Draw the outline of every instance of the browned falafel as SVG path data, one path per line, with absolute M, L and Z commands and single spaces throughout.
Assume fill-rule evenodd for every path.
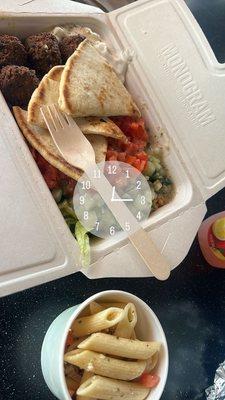
M 62 61 L 60 52 L 58 42 L 55 36 L 50 33 L 44 32 L 39 34 L 30 36 L 25 40 L 25 46 L 28 53 L 28 59 L 31 67 L 35 69 L 37 73 L 37 75 L 42 76 L 47 73 L 54 66 L 62 64 Z
M 32 94 L 38 85 L 39 81 L 35 73 L 35 71 L 23 66 L 8 65 L 2 68 L 0 74 L 0 89 L 4 95 L 5 99 L 10 106 L 16 106 L 27 107 Z
M 63 38 L 62 39 L 59 43 L 59 46 L 63 62 L 64 63 L 66 62 L 68 58 L 72 55 L 82 41 L 83 41 L 87 38 L 84 36 L 79 34 L 77 35 L 70 35 Z
M 27 62 L 27 53 L 23 44 L 22 43 L 17 37 L 8 35 L 4 34 L 6 35 L 0 35 L 0 67 L 12 64 L 10 65 L 26 66 Z

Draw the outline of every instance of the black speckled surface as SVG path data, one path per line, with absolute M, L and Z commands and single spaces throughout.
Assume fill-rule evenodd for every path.
M 0 300 L 0 400 L 53 400 L 54 396 L 49 391 L 43 380 L 40 367 L 40 354 L 41 346 L 46 330 L 54 318 L 65 309 L 80 302 L 96 292 L 109 289 L 118 289 L 130 291 L 145 300 L 157 314 L 163 326 L 168 342 L 170 354 L 170 364 L 168 382 L 161 400 L 201 400 L 205 399 L 204 389 L 212 383 L 215 371 L 219 363 L 225 360 L 225 322 L 224 318 L 225 306 L 225 271 L 208 267 L 201 254 L 196 239 L 188 255 L 180 267 L 175 270 L 168 281 L 163 283 L 158 282 L 153 279 L 111 279 L 90 281 L 80 274 L 68 277 L 4 298 Z M 225 0 L 188 0 L 187 2 L 200 22 L 215 49 L 218 59 L 225 61 Z M 208 215 L 225 210 L 225 189 L 208 201 Z

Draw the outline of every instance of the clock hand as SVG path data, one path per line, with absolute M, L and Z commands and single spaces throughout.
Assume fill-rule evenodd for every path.
M 115 186 L 112 186 L 112 196 L 111 201 L 114 201 L 115 190 Z
M 133 199 L 131 198 L 119 198 L 118 194 L 116 198 L 115 195 L 115 186 L 112 186 L 112 196 L 111 201 L 114 202 L 133 202 Z
M 117 202 L 133 202 L 133 199 L 127 198 L 120 198 L 116 199 L 118 198 L 113 198 L 112 201 Z
M 129 202 L 133 202 L 134 200 L 130 198 L 124 198 L 116 200 L 117 201 Z

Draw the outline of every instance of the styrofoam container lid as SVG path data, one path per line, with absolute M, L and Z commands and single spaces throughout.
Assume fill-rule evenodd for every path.
M 123 46 L 128 46 L 135 51 L 136 56 L 134 64 L 139 76 L 145 76 L 146 91 L 153 96 L 159 113 L 164 116 L 164 120 L 167 130 L 173 132 L 174 142 L 188 165 L 191 172 L 199 182 L 200 189 L 206 199 L 225 186 L 225 165 L 224 161 L 225 141 L 224 129 L 225 123 L 224 101 L 225 85 L 225 65 L 218 62 L 200 27 L 184 2 L 180 0 L 142 0 L 112 12 L 110 18 L 113 25 Z
M 57 14 L 52 14 L 55 4 L 49 2 L 47 9 L 43 8 L 43 2 L 38 0 L 21 5 L 21 12 L 14 8 L 12 0 L 7 5 L 9 11 L 17 11 L 17 13 L 5 14 L 1 24 L 0 31 L 15 34 L 29 34 L 57 24 L 78 21 L 106 35 L 117 48 L 130 48 L 134 53 L 134 59 L 129 68 L 127 82 L 129 90 L 136 96 L 137 101 L 144 99 L 147 106 L 143 114 L 149 124 L 154 120 L 154 126 L 160 125 L 171 139 L 171 150 L 167 160 L 172 171 L 177 185 L 176 195 L 172 202 L 152 215 L 146 226 L 158 247 L 164 254 L 172 268 L 178 265 L 186 255 L 206 211 L 205 200 L 224 186 L 225 168 L 223 157 L 225 146 L 225 137 L 222 130 L 225 125 L 225 114 L 223 110 L 224 76 L 224 67 L 217 62 L 199 26 L 182 0 L 141 0 L 106 15 L 102 14 L 89 16 L 72 14 L 78 3 L 61 1 L 62 11 L 57 8 Z M 0 143 L 0 180 L 3 194 L 0 209 L 1 258 L 0 263 L 0 296 L 76 272 L 81 267 L 80 251 L 46 185 L 3 98 L 0 97 L 0 120 L 1 128 Z M 93 263 L 90 268 L 83 271 L 89 278 L 97 278 L 115 276 L 121 277 L 150 276 L 150 272 L 130 244 L 122 242 L 93 246 Z M 71 13 L 65 6 L 71 4 Z M 0 9 L 4 6 L 0 0 Z M 25 13 L 33 10 L 34 14 Z

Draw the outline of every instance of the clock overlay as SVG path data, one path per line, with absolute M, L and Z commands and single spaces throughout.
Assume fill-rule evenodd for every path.
M 73 202 L 77 217 L 84 227 L 94 235 L 101 238 L 106 238 L 115 236 L 122 229 L 105 203 L 94 187 L 94 181 L 100 177 L 100 174 L 104 174 L 107 179 L 110 183 L 112 187 L 111 198 L 111 202 L 124 202 L 139 223 L 148 218 L 151 210 L 152 202 L 152 196 L 150 187 L 148 182 L 144 175 L 140 173 L 137 169 L 126 163 L 115 161 L 111 161 L 98 164 L 96 169 L 92 170 L 93 178 L 93 185 L 85 172 L 77 183 L 74 193 Z M 125 230 L 129 235 L 130 225 L 129 221 L 126 221 Z

